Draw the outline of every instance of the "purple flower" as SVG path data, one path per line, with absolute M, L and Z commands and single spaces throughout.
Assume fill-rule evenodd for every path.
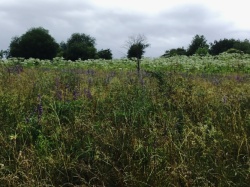
M 145 86 L 145 82 L 142 77 L 141 79 L 140 77 L 140 84 L 143 86 Z
M 43 113 L 42 99 L 40 93 L 38 96 L 38 101 L 37 110 L 38 120 L 40 121 L 41 118 Z
M 91 86 L 93 82 L 93 81 L 90 77 L 88 80 L 88 85 Z
M 85 96 L 89 99 L 92 99 L 93 97 L 89 89 L 85 88 L 84 91 Z
M 62 91 L 58 89 L 57 91 L 56 89 L 56 98 L 61 101 L 62 101 Z
M 86 73 L 88 75 L 93 76 L 95 72 L 94 70 L 90 69 L 88 69 Z
M 241 78 L 238 74 L 235 78 L 236 81 L 241 82 L 242 80 L 242 76 Z
M 80 95 L 79 91 L 76 89 L 74 89 L 73 92 L 73 100 L 77 100 Z

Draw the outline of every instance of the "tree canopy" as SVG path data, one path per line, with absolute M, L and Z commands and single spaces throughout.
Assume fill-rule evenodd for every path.
M 223 52 L 228 52 L 232 53 L 233 52 L 250 54 L 250 44 L 249 40 L 245 39 L 244 41 L 232 39 L 224 39 L 217 41 L 215 39 L 214 43 L 211 43 L 210 46 L 210 54 L 215 55 L 217 55 Z
M 161 56 L 164 57 L 170 57 L 178 55 L 186 55 L 186 51 L 183 47 L 181 48 L 175 48 L 165 51 L 165 53 Z
M 192 41 L 187 50 L 187 55 L 189 56 L 195 54 L 199 48 L 207 49 L 209 48 L 209 44 L 208 46 L 207 41 L 203 35 L 195 35 L 195 36 Z
M 107 49 L 103 50 L 103 49 L 97 52 L 97 54 L 98 58 L 105 59 L 109 60 L 112 59 L 112 53 L 110 49 Z
M 36 58 L 43 59 L 51 59 L 55 57 L 57 53 L 58 48 L 58 44 L 56 43 L 54 38 L 50 35 L 48 31 L 41 27 L 37 27 L 39 28 L 32 28 L 20 37 L 13 37 L 9 47 L 9 55 L 12 57 Z
M 210 54 L 215 55 L 217 55 L 223 52 L 225 52 L 230 49 L 233 48 L 234 48 L 234 43 L 235 45 L 236 41 L 235 39 L 225 39 L 217 41 L 215 39 L 214 43 L 210 43 Z
M 149 45 L 146 40 L 146 37 L 142 35 L 136 35 L 138 36 L 134 36 L 130 37 L 128 41 L 127 42 L 127 49 L 128 47 L 127 56 L 129 58 L 134 58 L 141 59 L 144 53 L 145 53 L 145 50 L 148 46 L 149 48 Z
M 128 49 L 127 54 L 127 58 L 136 58 L 137 60 L 137 68 L 138 74 L 140 71 L 140 60 L 145 52 L 145 50 L 148 46 L 149 48 L 149 43 L 147 43 L 147 40 L 145 36 L 143 35 L 136 35 L 138 36 L 134 36 L 130 37 L 128 41 L 127 42 L 126 46 Z
M 75 33 L 71 35 L 71 36 L 67 41 L 67 43 L 61 45 L 63 52 L 63 56 L 65 59 L 72 60 L 76 60 L 80 59 L 84 60 L 97 58 L 97 51 L 95 47 L 95 38 L 85 34 Z

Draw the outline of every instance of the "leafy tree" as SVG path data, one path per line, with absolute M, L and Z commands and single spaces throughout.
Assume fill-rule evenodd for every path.
M 49 33 L 49 31 L 41 27 L 37 27 L 39 28 L 32 28 L 20 37 L 13 37 L 9 47 L 11 57 L 37 58 L 42 59 L 51 59 L 55 57 L 57 53 L 58 48 L 58 44 L 56 43 L 54 39 Z
M 164 57 L 168 57 L 180 55 L 186 55 L 186 50 L 182 47 L 183 48 L 178 48 L 174 49 L 176 48 L 168 50 L 161 56 Z
M 237 50 L 238 52 L 250 54 L 250 44 L 249 40 L 246 39 L 243 41 L 232 39 L 224 39 L 222 40 L 216 41 L 215 39 L 214 43 L 211 43 L 210 46 L 210 54 L 215 55 L 217 55 L 223 52 L 225 52 Z M 235 50 L 232 50 L 233 49 Z
M 109 60 L 112 59 L 112 53 L 110 49 L 107 49 L 103 50 L 103 49 L 99 51 L 98 52 L 97 54 L 98 58 L 105 59 Z
M 230 49 L 233 48 L 234 48 L 234 46 L 236 42 L 236 40 L 234 39 L 222 39 L 218 41 L 215 40 L 214 43 L 210 43 L 210 54 L 213 55 L 217 55 L 223 52 L 225 52 Z
M 195 36 L 192 41 L 187 50 L 187 55 L 190 56 L 196 53 L 196 51 L 200 48 L 209 48 L 209 44 L 208 46 L 207 41 L 203 35 L 195 35 Z
M 250 54 L 250 44 L 249 40 L 245 39 L 244 41 L 237 40 L 234 45 L 233 47 L 238 50 L 242 53 L 242 52 L 248 54 Z
M 90 36 L 85 34 L 75 33 L 71 35 L 66 44 L 62 46 L 64 51 L 64 53 L 63 55 L 65 59 L 72 60 L 78 60 L 79 58 L 83 60 L 92 59 L 96 58 L 97 55 L 97 51 L 95 47 L 95 38 L 93 38 Z
M 13 37 L 9 47 L 10 52 L 10 56 L 13 57 L 20 57 L 24 56 L 22 54 L 22 50 L 20 42 L 21 41 L 21 37 L 20 37 L 14 36 L 16 37 Z
M 140 71 L 140 60 L 145 52 L 145 49 L 150 46 L 149 45 L 147 42 L 146 37 L 143 35 L 136 35 L 138 36 L 134 36 L 130 37 L 128 41 L 127 42 L 126 46 L 128 50 L 127 53 L 127 58 L 132 59 L 132 58 L 136 58 L 137 64 L 137 68 L 138 74 Z
M 57 57 L 63 57 L 66 51 L 66 47 L 67 49 L 66 44 L 65 42 L 61 42 L 59 45 L 59 48 L 57 53 Z
M 209 49 L 206 47 L 201 47 L 196 50 L 196 54 L 201 55 L 199 56 L 204 56 L 208 54 L 209 54 Z

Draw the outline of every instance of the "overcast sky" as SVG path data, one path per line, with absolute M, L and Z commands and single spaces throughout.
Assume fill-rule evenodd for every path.
M 29 29 L 33 27 L 42 27 L 48 30 L 58 43 L 65 41 L 74 33 L 84 33 L 96 38 L 96 46 L 97 50 L 111 48 L 114 58 L 118 58 L 126 56 L 125 43 L 129 36 L 140 34 L 146 35 L 148 41 L 151 45 L 146 51 L 145 56 L 150 57 L 157 57 L 163 54 L 167 50 L 172 48 L 181 47 L 187 48 L 195 34 L 204 35 L 208 42 L 225 38 L 246 39 L 250 39 L 250 24 L 249 20 L 250 16 L 249 5 L 249 1 L 245 0 L 230 1 L 226 0 L 0 0 L 0 49 L 4 50 L 8 48 L 12 37 L 22 35 Z

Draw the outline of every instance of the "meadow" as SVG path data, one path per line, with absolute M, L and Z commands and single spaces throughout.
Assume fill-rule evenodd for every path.
M 0 61 L 0 186 L 65 186 L 90 186 L 123 187 L 127 186 L 144 187 L 154 187 L 177 186 L 184 187 L 197 186 L 211 187 L 238 186 L 242 187 L 249 186 L 250 176 L 250 55 L 232 54 L 223 54 L 216 56 L 179 56 L 167 58 L 143 59 L 141 63 L 141 72 L 139 76 L 136 70 L 136 62 L 127 59 L 109 60 L 66 61 L 61 58 L 56 58 L 52 61 L 16 58 Z

